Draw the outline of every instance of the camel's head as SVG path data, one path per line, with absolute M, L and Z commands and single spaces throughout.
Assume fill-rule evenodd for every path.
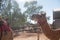
M 33 14 L 31 17 L 32 20 L 39 21 L 46 21 L 46 13 L 42 13 L 40 14 Z

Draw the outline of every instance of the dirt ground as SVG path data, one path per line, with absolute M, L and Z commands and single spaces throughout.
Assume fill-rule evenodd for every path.
M 14 37 L 14 40 L 37 40 L 38 39 L 37 34 L 38 33 L 18 33 L 18 36 Z M 43 33 L 41 34 L 39 34 L 39 40 L 50 40 L 46 37 L 45 37 Z

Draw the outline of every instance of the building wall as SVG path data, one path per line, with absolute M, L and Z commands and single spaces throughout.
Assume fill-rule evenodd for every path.
M 54 28 L 60 28 L 60 11 L 53 11 L 53 20 L 54 20 L 53 24 Z
M 60 19 L 60 11 L 53 11 L 53 20 L 58 19 Z

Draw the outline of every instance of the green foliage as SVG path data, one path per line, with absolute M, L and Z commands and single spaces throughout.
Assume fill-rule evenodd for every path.
M 24 10 L 24 14 L 27 16 L 27 20 L 29 18 L 30 20 L 30 16 L 33 14 L 36 14 L 40 12 L 43 7 L 42 6 L 37 4 L 37 1 L 33 1 L 29 2 L 26 2 L 24 5 L 24 6 L 26 10 L 25 12 Z
M 42 8 L 42 6 L 38 6 L 37 3 L 37 1 L 33 1 L 31 2 L 26 2 L 24 6 L 26 9 L 27 10 L 23 13 L 25 13 L 29 16 L 35 13 L 39 13 Z
M 7 18 L 8 16 L 8 22 L 13 29 L 17 29 L 20 28 L 21 25 L 24 25 L 25 21 L 26 23 L 26 18 L 24 14 L 22 14 L 18 4 L 16 1 L 14 1 L 10 0 L 8 3 L 7 7 L 5 7 L 7 8 L 3 10 L 2 14 L 3 18 Z M 12 1 L 12 3 L 10 2 Z

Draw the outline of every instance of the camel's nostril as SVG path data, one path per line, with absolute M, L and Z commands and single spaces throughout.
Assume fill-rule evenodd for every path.
M 42 17 L 41 15 L 40 17 Z

